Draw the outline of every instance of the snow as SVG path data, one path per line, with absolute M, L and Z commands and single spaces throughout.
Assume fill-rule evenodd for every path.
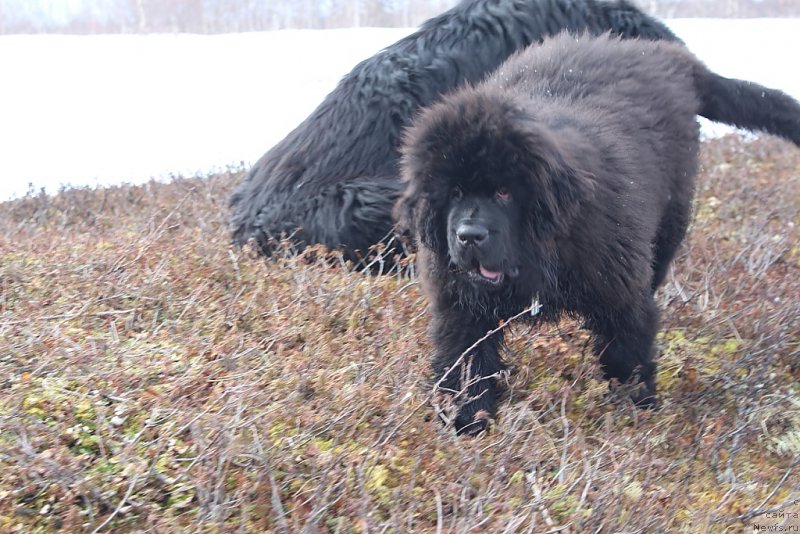
M 55 193 L 61 185 L 102 185 L 126 182 L 139 183 L 176 174 L 193 174 L 251 164 L 305 118 L 353 65 L 412 31 L 408 29 L 360 28 L 339 30 L 300 30 L 224 35 L 113 35 L 91 36 L 40 35 L 0 36 L 0 62 L 3 68 L 3 81 L 0 85 L 0 201 L 23 195 L 30 185 Z M 800 99 L 800 70 L 786 68 L 794 63 L 791 51 L 800 50 L 800 19 L 758 19 L 754 20 L 678 19 L 667 22 L 694 52 L 714 70 L 724 76 L 743 78 L 783 90 Z M 722 130 L 705 122 L 704 135 L 718 135 Z

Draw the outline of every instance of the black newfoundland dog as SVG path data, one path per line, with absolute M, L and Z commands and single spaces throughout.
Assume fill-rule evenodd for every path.
M 391 211 L 401 189 L 398 166 L 400 133 L 419 108 L 430 104 L 447 92 L 467 82 L 478 82 L 515 51 L 562 30 L 600 34 L 609 30 L 624 37 L 678 40 L 664 25 L 622 0 L 465 0 L 453 9 L 424 23 L 416 32 L 357 65 L 306 120 L 267 153 L 254 166 L 231 198 L 233 242 L 241 245 L 254 238 L 262 252 L 268 254 L 275 239 L 289 235 L 298 247 L 318 243 L 343 250 L 350 260 L 360 259 L 371 246 L 389 238 L 392 233 Z
M 533 306 L 534 320 L 554 320 L 563 314 L 582 317 L 596 339 L 594 347 L 606 377 L 636 384 L 633 399 L 638 405 L 652 405 L 655 393 L 654 341 L 659 315 L 652 295 L 662 281 L 689 222 L 699 141 L 696 116 L 777 134 L 800 145 L 800 105 L 784 93 L 744 81 L 723 78 L 709 71 L 680 44 L 561 35 L 511 57 L 488 81 L 456 91 L 420 114 L 406 136 L 402 164 L 407 188 L 395 209 L 398 222 L 417 240 L 419 273 L 432 305 L 433 366 L 441 389 L 462 398 L 454 424 L 459 433 L 481 432 L 494 412 L 500 388 L 495 376 L 505 367 L 498 353 L 502 342 L 502 330 L 489 334 L 501 322 Z

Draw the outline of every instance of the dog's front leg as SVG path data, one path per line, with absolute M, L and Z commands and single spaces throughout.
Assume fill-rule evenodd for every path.
M 458 434 L 478 434 L 486 429 L 489 421 L 495 414 L 497 402 L 501 389 L 497 379 L 497 374 L 506 368 L 499 355 L 499 351 L 502 340 L 502 333 L 497 332 L 487 335 L 495 326 L 492 321 L 474 317 L 468 313 L 452 309 L 434 313 L 431 332 L 435 347 L 432 364 L 439 391 L 451 396 L 457 407 L 454 425 Z

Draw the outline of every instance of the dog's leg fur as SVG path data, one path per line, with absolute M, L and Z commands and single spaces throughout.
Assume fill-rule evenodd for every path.
M 453 309 L 442 313 L 434 313 L 431 331 L 435 348 L 432 364 L 436 381 L 441 380 L 440 390 L 452 395 L 460 405 L 455 420 L 455 428 L 458 434 L 476 434 L 486 429 L 488 425 L 488 419 L 495 415 L 497 401 L 501 389 L 494 375 L 506 368 L 499 355 L 503 335 L 498 331 L 482 341 L 457 364 L 463 353 L 495 327 L 491 322 L 474 317 L 467 313 L 459 313 Z
M 595 351 L 598 355 L 606 379 L 615 379 L 624 384 L 630 381 L 640 384 L 639 390 L 633 393 L 631 397 L 635 404 L 642 407 L 654 406 L 655 400 L 655 379 L 656 365 L 653 360 L 654 354 L 654 341 L 658 326 L 658 309 L 651 295 L 646 295 L 639 306 L 597 314 L 590 320 L 589 325 L 595 335 Z
M 672 260 L 686 233 L 690 220 L 690 207 L 673 205 L 662 218 L 653 248 L 653 275 L 651 288 L 653 292 L 662 284 L 667 274 Z M 690 194 L 684 193 L 685 203 L 690 204 L 691 198 Z

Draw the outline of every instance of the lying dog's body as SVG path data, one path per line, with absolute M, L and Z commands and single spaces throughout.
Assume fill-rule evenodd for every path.
M 241 245 L 254 238 L 262 252 L 270 253 L 271 241 L 287 234 L 300 247 L 318 242 L 332 248 L 341 248 L 349 259 L 357 259 L 392 233 L 391 210 L 401 188 L 398 165 L 400 133 L 420 107 L 429 105 L 445 93 L 467 82 L 477 82 L 500 65 L 513 52 L 564 29 L 600 34 L 608 30 L 625 37 L 678 40 L 664 25 L 622 0 L 465 0 L 453 9 L 428 21 L 417 31 L 354 67 L 308 118 L 257 162 L 231 198 L 233 241 Z
M 778 134 L 800 145 L 800 105 L 783 93 L 746 82 L 722 78 L 710 72 L 681 45 L 562 35 L 510 58 L 487 82 L 455 92 L 422 113 L 407 135 L 402 172 L 409 186 L 395 209 L 401 226 L 417 238 L 419 270 L 433 309 L 434 369 L 445 390 L 460 392 L 464 370 L 458 363 L 461 355 L 499 323 L 540 300 L 540 319 L 555 319 L 565 313 L 583 317 L 596 338 L 595 348 L 606 376 L 624 382 L 638 379 L 641 385 L 633 400 L 644 406 L 653 403 L 655 392 L 654 340 L 659 316 L 652 294 L 661 283 L 689 222 L 699 141 L 696 115 Z M 467 357 L 469 375 L 479 380 L 466 389 L 473 400 L 462 406 L 454 423 L 460 432 L 482 431 L 495 408 L 499 385 L 490 376 L 505 368 L 498 354 L 503 334 L 499 332 L 480 342 Z

